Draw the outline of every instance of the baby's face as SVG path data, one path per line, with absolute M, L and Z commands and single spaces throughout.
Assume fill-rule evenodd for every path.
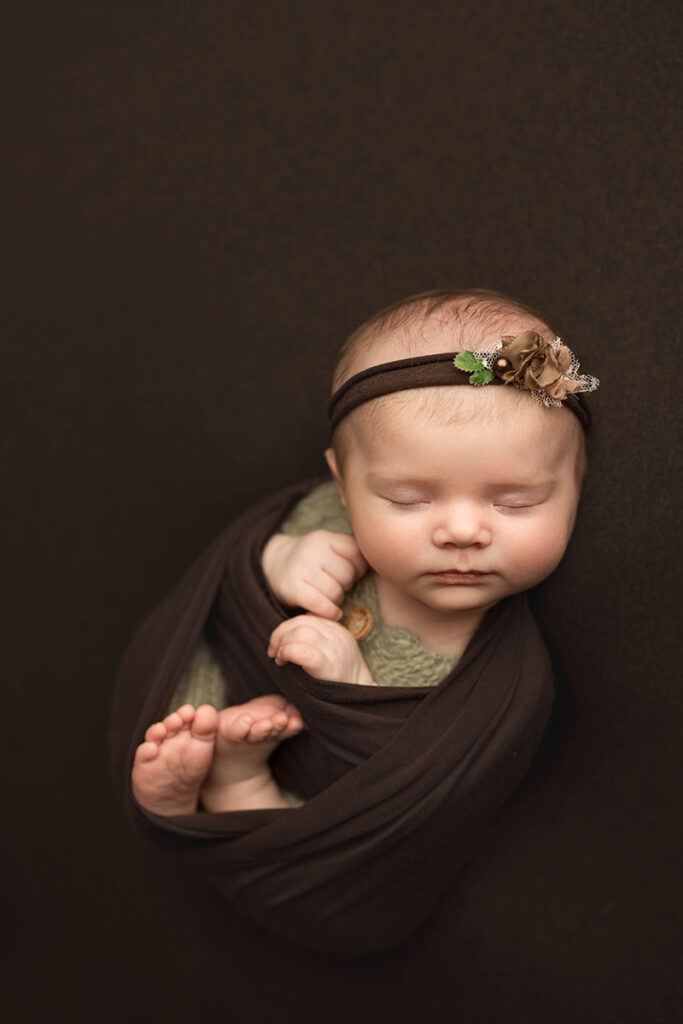
M 353 437 L 342 477 L 335 473 L 360 549 L 370 566 L 384 581 L 407 614 L 431 609 L 438 618 L 467 611 L 485 610 L 507 596 L 526 590 L 547 577 L 563 557 L 574 523 L 578 499 L 575 475 L 576 428 L 570 411 L 525 405 L 493 388 L 467 396 L 470 414 L 457 424 L 425 414 L 418 392 L 389 397 L 364 425 L 361 416 L 353 426 Z M 499 403 L 494 415 L 486 415 L 494 402 Z

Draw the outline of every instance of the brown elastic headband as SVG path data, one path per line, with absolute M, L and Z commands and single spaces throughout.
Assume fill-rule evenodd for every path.
M 354 409 L 371 400 L 390 393 L 424 387 L 452 385 L 464 385 L 471 386 L 469 373 L 454 367 L 453 360 L 458 353 L 451 352 L 420 356 L 375 365 L 351 377 L 331 396 L 327 408 L 330 430 L 334 431 L 338 423 Z M 588 432 L 591 422 L 591 415 L 584 397 L 575 393 L 563 400 L 562 404 L 566 406 L 577 416 L 584 430 Z M 495 377 L 485 386 L 506 384 L 502 379 Z

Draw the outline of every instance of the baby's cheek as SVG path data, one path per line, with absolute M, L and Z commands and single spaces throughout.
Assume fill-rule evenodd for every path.
M 402 536 L 397 536 L 397 531 L 392 529 L 390 525 L 379 523 L 366 524 L 355 532 L 356 540 L 363 556 L 371 567 L 380 572 L 380 567 L 390 565 L 400 558 L 406 539 Z
M 402 566 L 399 549 L 385 541 L 381 544 L 376 542 L 371 545 L 359 545 L 362 553 L 369 567 L 381 576 L 385 576 L 389 578 L 401 573 Z
M 535 530 L 525 539 L 524 543 L 518 544 L 517 549 L 513 558 L 517 571 L 522 579 L 526 579 L 526 585 L 531 586 L 541 581 L 551 574 L 560 562 L 566 549 L 568 540 L 567 531 L 552 525 L 541 531 Z

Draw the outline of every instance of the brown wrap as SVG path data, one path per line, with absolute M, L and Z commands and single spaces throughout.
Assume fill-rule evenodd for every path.
M 554 695 L 549 658 L 524 594 L 506 599 L 489 612 L 451 675 L 435 688 L 370 687 L 314 680 L 296 666 L 278 667 L 265 656 L 269 634 L 286 614 L 268 588 L 259 566 L 262 546 L 293 504 L 311 488 L 311 480 L 265 500 L 223 531 L 196 561 L 178 585 L 145 620 L 128 646 L 117 678 L 112 725 L 114 781 L 137 830 L 156 845 L 181 855 L 193 871 L 264 927 L 322 952 L 353 955 L 389 948 L 411 933 L 429 914 L 471 852 L 480 831 L 525 775 L 547 723 Z M 308 729 L 280 746 L 271 763 L 278 782 L 307 799 L 301 808 L 190 815 L 164 818 L 142 811 L 131 793 L 130 776 L 133 754 L 147 726 L 161 716 L 203 629 L 208 632 L 236 703 L 261 694 L 281 692 L 300 709 Z

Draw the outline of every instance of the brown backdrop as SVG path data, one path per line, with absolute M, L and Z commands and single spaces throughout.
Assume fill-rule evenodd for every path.
M 4 386 L 7 569 L 4 606 L 5 966 L 12 1021 L 45 1021 L 67 1005 L 77 1021 L 238 1019 L 374 1022 L 377 1016 L 435 1021 L 674 1022 L 682 1016 L 679 859 L 681 694 L 674 591 L 679 435 L 673 429 L 680 387 L 678 282 L 675 277 L 679 171 L 677 4 L 626 0 L 457 0 L 337 2 L 81 2 L 15 6 L 6 40 L 7 153 Z M 489 851 L 465 872 L 433 923 L 402 949 L 355 963 L 333 962 L 282 943 L 214 905 L 210 896 L 134 840 L 110 794 L 105 744 L 112 680 L 122 650 L 136 624 L 229 518 L 260 494 L 322 469 L 324 390 L 336 347 L 349 329 L 378 307 L 412 291 L 448 284 L 496 287 L 553 313 L 587 371 L 601 377 L 584 503 L 567 560 L 534 598 L 563 678 L 555 718 L 531 778 L 492 826 Z

